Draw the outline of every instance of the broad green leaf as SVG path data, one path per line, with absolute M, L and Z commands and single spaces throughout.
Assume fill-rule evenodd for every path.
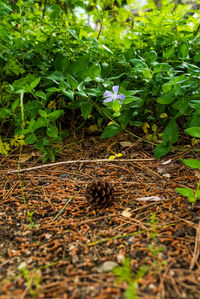
M 47 112 L 44 110 L 39 109 L 39 111 L 38 111 L 41 117 L 46 118 L 47 118 Z
M 73 101 L 74 99 L 74 95 L 72 90 L 68 90 L 62 89 L 61 91 L 63 95 L 67 96 L 69 98 Z
M 113 124 L 110 125 L 106 127 L 101 135 L 101 137 L 102 139 L 107 138 L 113 137 L 114 136 L 123 130 L 119 127 Z
M 174 56 L 175 48 L 176 47 L 172 46 L 170 47 L 169 47 L 165 50 L 167 51 L 164 51 L 163 57 L 167 59 L 168 59 Z
M 0 111 L 0 119 L 5 119 L 9 117 L 13 114 L 11 110 L 6 108 L 1 108 Z
M 19 98 L 17 98 L 13 103 L 11 106 L 11 111 L 14 113 L 16 109 L 19 105 Z
M 35 130 L 34 126 L 36 121 L 34 120 L 36 119 L 32 118 L 31 119 L 29 123 L 28 128 L 30 131 L 31 132 L 33 133 Z
M 164 105 L 172 103 L 175 99 L 175 96 L 173 91 L 169 91 L 169 92 L 163 95 L 156 99 L 157 102 L 161 104 L 166 104 Z
M 69 69 L 70 63 L 70 62 L 67 57 L 62 54 L 59 53 L 56 58 L 54 64 L 54 66 L 55 70 L 60 71 L 62 71 L 64 73 Z
M 188 198 L 190 202 L 194 202 L 195 200 L 194 191 L 192 189 L 188 188 L 176 188 L 176 191 L 183 196 L 186 196 Z
M 157 59 L 157 53 L 153 50 L 149 52 L 147 52 L 145 53 L 145 57 L 148 63 L 152 63 L 156 61 Z
M 185 165 L 195 169 L 200 169 L 200 161 L 195 159 L 183 159 L 182 161 Z
M 170 145 L 166 145 L 163 143 L 159 144 L 158 144 L 155 149 L 154 152 L 155 158 L 158 159 L 166 155 L 170 150 L 172 146 Z
M 120 111 L 121 105 L 118 100 L 115 100 L 112 104 L 112 106 L 113 110 L 117 113 Z
M 83 55 L 78 61 L 74 62 L 71 66 L 70 71 L 72 75 L 79 74 L 80 74 L 85 71 L 88 67 L 89 61 L 89 55 L 87 54 L 85 55 Z
M 57 81 L 61 81 L 65 79 L 65 74 L 64 76 L 63 72 L 59 71 L 54 71 L 56 72 L 53 72 L 45 78 L 47 78 L 47 79 L 57 82 Z
M 88 74 L 90 78 L 95 78 L 100 75 L 101 72 L 101 68 L 99 64 L 97 63 L 95 64 L 93 64 L 88 70 Z
M 50 121 L 54 121 L 58 119 L 62 114 L 63 116 L 64 111 L 62 110 L 56 110 L 52 112 L 47 115 L 47 119 Z
M 71 87 L 73 91 L 77 89 L 78 83 L 78 81 L 77 80 L 73 78 L 74 77 L 69 74 L 67 74 L 66 78 L 68 83 Z
M 36 94 L 37 97 L 44 99 L 46 99 L 46 96 L 44 92 L 42 91 L 37 91 Z
M 179 53 L 179 58 L 182 59 L 188 59 L 189 57 L 189 52 L 188 47 L 186 43 L 183 43 L 180 48 Z
M 53 125 L 47 127 L 46 132 L 48 136 L 54 138 L 52 137 L 57 137 L 58 135 L 58 130 L 55 124 L 51 124 Z
M 33 81 L 30 85 L 31 89 L 34 89 L 39 83 L 41 79 L 39 76 L 38 78 Z
M 86 120 L 92 111 L 93 106 L 92 103 L 88 102 L 83 102 L 81 105 L 81 112 L 83 116 L 84 120 Z
M 25 143 L 28 144 L 34 144 L 37 139 L 34 133 L 30 133 L 32 134 L 28 134 L 25 139 Z
M 125 105 L 135 102 L 142 102 L 144 101 L 140 98 L 135 96 L 127 96 L 129 97 L 125 97 L 124 102 L 123 100 L 122 104 Z
M 70 84 L 67 82 L 63 80 L 59 83 L 59 88 L 60 90 L 65 89 L 69 89 L 70 88 Z
M 193 137 L 200 138 L 200 127 L 192 127 L 185 130 L 185 132 L 191 136 Z
M 171 71 L 174 69 L 167 63 L 155 63 L 154 65 L 153 74 L 161 72 L 166 72 Z
M 162 137 L 162 141 L 163 139 L 164 144 L 171 144 L 171 145 L 176 142 L 178 141 L 179 135 L 179 129 L 175 119 L 173 118 L 171 118 L 163 132 Z

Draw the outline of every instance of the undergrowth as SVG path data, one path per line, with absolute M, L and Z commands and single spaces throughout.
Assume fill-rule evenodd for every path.
M 12 140 L 23 139 L 25 144 L 33 144 L 43 155 L 42 161 L 55 160 L 62 150 L 62 140 L 78 133 L 83 127 L 94 133 L 101 134 L 101 138 L 109 138 L 124 130 L 130 129 L 133 133 L 135 126 L 150 132 L 147 139 L 155 144 L 155 157 L 159 158 L 167 154 L 179 140 L 180 130 L 196 127 L 200 127 L 199 77 L 200 73 L 199 26 L 199 12 L 186 18 L 182 15 L 190 8 L 186 5 L 177 5 L 173 2 L 163 0 L 161 8 L 157 10 L 152 0 L 145 8 L 151 8 L 149 12 L 140 11 L 138 15 L 132 15 L 135 7 L 131 1 L 87 1 L 71 1 L 67 4 L 63 1 L 7 1 L 0 0 L 0 14 L 2 18 L 0 26 L 0 122 L 0 153 L 6 155 L 12 148 Z M 126 97 L 121 103 L 103 103 L 103 96 L 106 90 L 112 91 L 113 86 L 119 86 L 119 92 Z

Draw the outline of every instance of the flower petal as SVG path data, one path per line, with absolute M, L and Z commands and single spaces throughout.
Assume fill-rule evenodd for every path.
M 117 94 L 117 98 L 121 100 L 122 102 L 125 98 L 126 97 L 122 94 L 118 95 Z
M 119 86 L 113 86 L 113 89 L 112 87 L 114 94 L 117 94 L 119 89 Z
M 113 101 L 113 97 L 110 97 L 104 100 L 103 99 L 103 103 L 109 102 Z
M 105 94 L 104 92 L 103 97 L 112 97 L 113 95 L 113 93 L 109 91 L 105 91 Z

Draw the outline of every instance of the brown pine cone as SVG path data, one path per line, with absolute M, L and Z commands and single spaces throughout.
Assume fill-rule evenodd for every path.
M 114 190 L 111 184 L 105 181 L 94 181 L 90 183 L 89 183 L 87 187 L 85 192 L 85 196 L 89 204 L 94 208 L 101 208 L 106 207 L 111 204 L 114 197 Z

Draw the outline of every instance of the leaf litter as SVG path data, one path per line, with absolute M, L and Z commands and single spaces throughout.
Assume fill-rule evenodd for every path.
M 129 271 L 137 285 L 137 298 L 183 298 L 194 299 L 200 297 L 200 279 L 199 240 L 200 206 L 198 202 L 193 205 L 175 191 L 176 187 L 187 186 L 195 189 L 197 178 L 194 171 L 182 164 L 178 158 L 193 157 L 194 153 L 184 154 L 169 154 L 170 163 L 164 164 L 162 160 L 156 161 L 153 156 L 153 150 L 149 145 L 145 145 L 123 135 L 95 143 L 89 138 L 81 144 L 75 143 L 64 152 L 61 162 L 75 160 L 72 164 L 57 164 L 34 169 L 35 166 L 39 166 L 38 157 L 33 155 L 31 160 L 23 160 L 23 168 L 32 169 L 19 173 L 7 173 L 13 169 L 17 169 L 18 154 L 8 156 L 1 161 L 0 196 L 0 298 L 65 298 L 96 298 L 100 299 L 121 298 L 129 286 L 129 280 L 119 281 L 113 270 L 115 266 L 122 267 L 125 260 L 130 259 Z M 86 185 L 93 180 L 104 180 L 113 184 L 115 192 L 115 199 L 110 207 L 96 211 L 89 206 L 84 196 Z M 110 161 L 82 162 L 86 160 L 109 159 L 111 146 L 115 153 L 122 152 L 123 156 Z M 148 270 L 137 278 L 142 268 L 148 266 Z M 133 161 L 118 162 L 119 159 L 132 159 Z M 24 155 L 28 154 L 33 149 L 24 149 Z M 160 172 L 158 167 L 169 167 Z M 123 141 L 130 142 L 126 148 Z M 166 172 L 171 175 L 166 177 Z

